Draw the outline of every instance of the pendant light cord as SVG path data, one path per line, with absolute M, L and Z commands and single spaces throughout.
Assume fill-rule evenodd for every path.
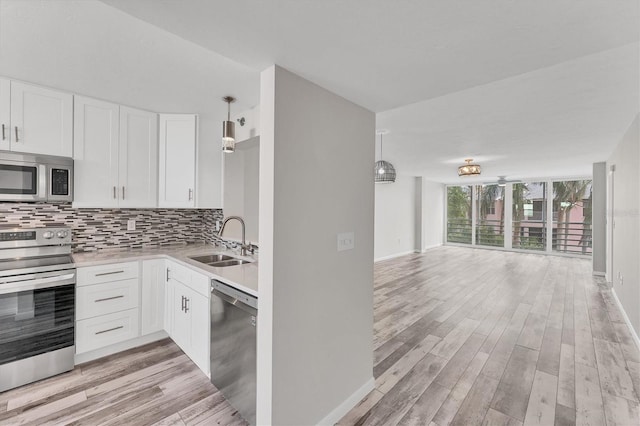
M 380 159 L 382 162 L 383 158 L 382 154 L 383 144 L 383 135 L 382 133 L 380 134 L 381 140 L 381 148 L 380 152 L 381 154 Z

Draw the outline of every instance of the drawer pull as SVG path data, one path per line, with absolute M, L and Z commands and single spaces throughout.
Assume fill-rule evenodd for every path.
M 113 331 L 124 328 L 124 326 L 119 326 L 117 327 L 111 328 L 106 330 L 98 331 L 100 332 L 95 332 L 95 335 L 97 335 L 105 333 L 112 331 Z
M 124 295 L 120 295 L 116 296 L 105 298 L 98 299 L 94 300 L 94 303 L 106 301 L 122 298 L 124 298 Z
M 117 271 L 107 272 L 95 274 L 96 277 L 99 276 L 111 275 L 116 274 L 123 273 L 126 271 L 122 270 Z

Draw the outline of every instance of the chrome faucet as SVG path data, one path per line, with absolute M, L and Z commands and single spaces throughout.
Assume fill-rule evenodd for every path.
M 243 257 L 247 255 L 247 249 L 251 248 L 251 245 L 246 245 L 245 234 L 245 222 L 241 217 L 237 216 L 229 216 L 224 219 L 220 229 L 218 232 L 218 237 L 222 238 L 222 234 L 226 225 L 229 220 L 234 219 L 239 221 L 242 227 L 242 238 L 241 249 L 240 253 Z

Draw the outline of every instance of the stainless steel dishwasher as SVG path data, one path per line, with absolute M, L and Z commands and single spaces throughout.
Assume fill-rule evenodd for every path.
M 247 294 L 216 280 L 212 280 L 211 289 L 211 344 L 210 348 L 211 366 L 211 381 L 222 393 L 229 402 L 250 424 L 255 425 L 256 421 L 256 336 L 257 314 L 257 298 Z

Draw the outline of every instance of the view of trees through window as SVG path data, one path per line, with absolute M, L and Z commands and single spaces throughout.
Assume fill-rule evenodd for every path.
M 476 209 L 475 244 L 482 245 L 504 247 L 504 186 L 500 186 L 496 184 L 477 186 L 475 191 L 476 203 Z
M 553 182 L 554 195 L 553 210 L 554 227 L 553 232 L 553 251 L 584 254 L 590 254 L 592 245 L 592 213 L 591 209 L 592 191 L 590 180 Z
M 468 244 L 472 244 L 472 217 L 471 196 L 472 191 L 471 186 L 449 186 L 447 192 L 447 241 L 451 242 Z
M 572 180 L 574 181 L 538 182 L 515 182 L 503 186 L 495 184 L 468 186 L 447 186 L 447 242 L 509 248 L 521 250 L 552 251 L 585 255 L 590 255 L 592 242 L 591 225 L 592 221 L 591 202 L 591 180 Z M 546 205 L 548 197 L 552 197 L 551 206 Z M 508 198 L 506 191 L 511 191 Z M 510 202 L 511 207 L 505 206 Z

